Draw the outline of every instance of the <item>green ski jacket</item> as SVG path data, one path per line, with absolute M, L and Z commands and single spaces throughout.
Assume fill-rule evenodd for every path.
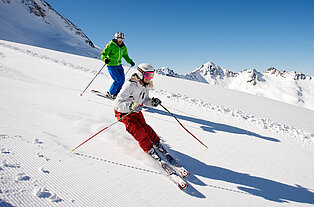
M 111 66 L 117 66 L 121 64 L 121 61 L 122 57 L 130 64 L 133 62 L 128 55 L 127 49 L 124 43 L 123 42 L 120 46 L 112 40 L 107 44 L 105 48 L 102 52 L 101 54 L 101 58 L 104 62 L 106 60 L 104 59 L 109 59 L 111 61 L 106 65 Z

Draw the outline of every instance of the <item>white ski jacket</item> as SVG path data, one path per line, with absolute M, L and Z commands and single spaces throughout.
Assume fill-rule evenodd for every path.
M 121 90 L 114 101 L 113 105 L 115 110 L 121 113 L 129 113 L 131 109 L 130 108 L 131 104 L 133 103 L 137 103 L 141 104 L 142 103 L 147 106 L 152 106 L 152 100 L 149 96 L 149 89 L 153 87 L 153 86 L 152 82 L 145 86 L 141 83 L 139 78 L 137 74 L 136 73 L 131 76 L 131 77 L 123 86 Z

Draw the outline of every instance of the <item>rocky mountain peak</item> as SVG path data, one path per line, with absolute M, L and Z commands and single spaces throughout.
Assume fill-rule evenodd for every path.
M 172 77 L 176 77 L 180 75 L 176 73 L 172 70 L 166 67 L 161 67 L 161 68 L 156 70 L 156 73 L 163 75 Z
M 280 71 L 273 67 L 269 68 L 265 71 L 266 75 L 267 73 L 272 75 L 279 76 L 285 78 L 291 78 L 295 80 L 311 80 L 312 78 L 313 77 L 304 74 L 300 72 L 293 71 L 289 71 L 289 72 L 285 70 Z
M 29 13 L 41 18 L 45 24 L 51 25 L 51 27 L 52 27 L 56 26 L 54 21 L 51 21 L 51 18 L 60 20 L 61 18 L 62 25 L 64 29 L 70 31 L 74 36 L 78 36 L 79 38 L 83 39 L 84 42 L 90 46 L 90 47 L 95 48 L 95 46 L 91 40 L 83 33 L 81 29 L 80 29 L 69 20 L 64 17 L 51 7 L 48 3 L 43 0 L 2 0 L 2 2 L 8 6 L 15 4 L 15 6 L 20 4 L 26 11 L 26 13 L 30 12 Z M 19 13 L 23 13 L 22 11 Z
M 245 70 L 242 72 L 239 73 L 246 73 L 248 75 L 248 79 L 247 81 L 248 83 L 252 83 L 253 85 L 253 86 L 257 84 L 259 80 L 260 81 L 261 81 L 265 80 L 262 78 L 262 74 L 260 73 L 255 69 L 249 69 Z
M 37 16 L 44 18 L 46 17 L 46 10 L 38 4 L 33 0 L 22 0 L 22 4 L 28 8 L 30 13 L 32 13 Z M 46 4 L 46 2 L 42 1 L 43 4 Z

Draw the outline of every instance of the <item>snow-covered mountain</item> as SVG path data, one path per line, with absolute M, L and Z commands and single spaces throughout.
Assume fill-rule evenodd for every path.
M 157 70 L 157 73 L 168 76 L 173 77 L 196 81 L 231 89 L 238 90 L 252 94 L 262 96 L 280 101 L 314 110 L 314 80 L 312 77 L 299 72 L 291 71 L 280 71 L 273 67 L 263 72 L 259 72 L 254 69 L 250 69 L 235 73 L 227 69 L 221 67 L 209 61 L 208 63 L 204 64 L 192 72 L 181 75 L 168 68 L 162 68 Z
M 59 51 L 90 57 L 98 58 L 101 51 L 101 49 L 96 47 L 90 39 L 75 25 L 69 20 L 64 17 L 55 10 L 46 2 L 42 0 L 0 0 L 0 39 L 12 41 Z

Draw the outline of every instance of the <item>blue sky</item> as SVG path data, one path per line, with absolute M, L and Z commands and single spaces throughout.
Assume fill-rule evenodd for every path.
M 293 70 L 302 72 L 314 76 L 314 0 L 239 0 L 235 1 L 227 0 L 127 0 L 94 0 L 90 1 L 82 0 L 45 0 L 56 10 L 75 24 L 97 45 L 102 48 L 112 39 L 115 32 L 120 31 L 124 33 L 126 37 L 125 42 L 130 56 L 136 64 L 143 62 L 151 63 L 155 68 L 168 67 L 179 73 L 185 73 L 193 71 L 201 65 L 209 61 L 235 72 L 250 68 L 254 68 L 261 72 L 270 67 L 275 67 L 280 70 Z

